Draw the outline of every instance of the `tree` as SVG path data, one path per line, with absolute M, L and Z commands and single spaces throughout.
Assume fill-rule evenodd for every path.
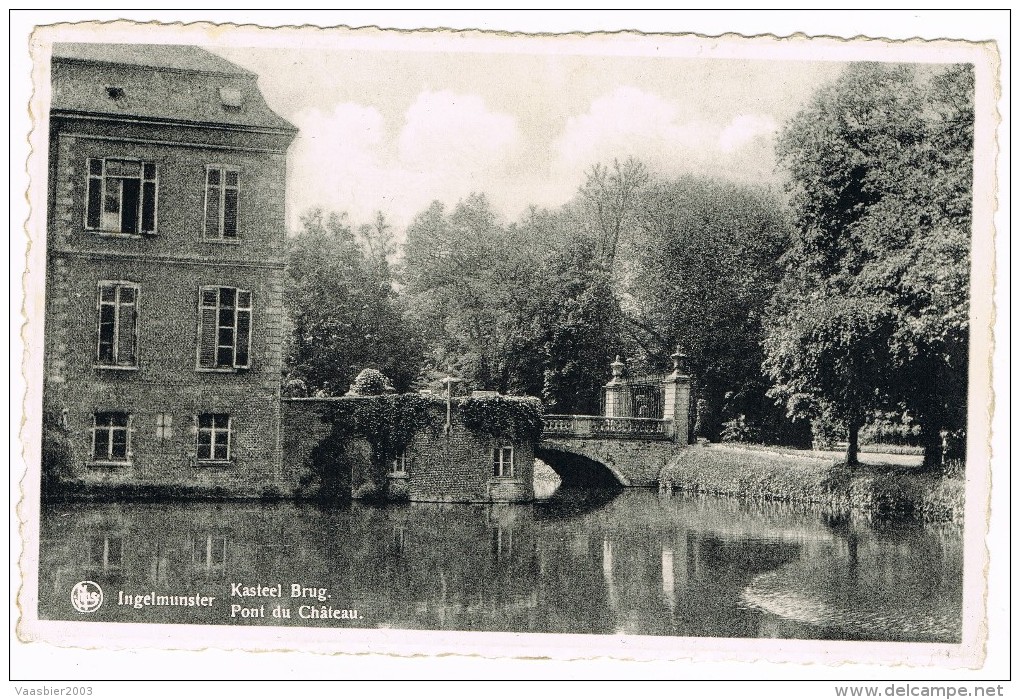
M 379 267 L 378 272 L 383 278 L 390 278 L 392 261 L 396 251 L 392 226 L 388 222 L 384 213 L 378 210 L 372 224 L 362 224 L 358 229 L 357 238 L 363 245 L 367 261 Z
M 354 234 L 345 215 L 314 210 L 302 216 L 302 230 L 288 240 L 286 304 L 289 311 L 292 331 L 286 355 L 286 369 L 293 377 L 301 379 L 310 391 L 334 395 L 345 393 L 358 371 L 366 367 L 377 368 L 391 378 L 397 390 L 406 390 L 418 375 L 421 364 L 422 344 L 409 322 L 394 289 L 394 281 L 384 257 L 380 259 L 379 252 Z
M 621 332 L 622 314 L 612 287 L 611 275 L 596 262 L 595 253 L 583 240 L 553 256 L 548 262 L 545 275 L 547 284 L 537 321 L 542 375 L 541 394 L 551 413 L 578 414 L 601 414 L 601 390 L 607 379 L 607 373 L 612 359 L 622 348 Z
M 533 324 L 542 281 L 542 264 L 548 245 L 531 227 L 501 225 L 483 194 L 474 194 L 457 204 L 449 214 L 438 201 L 417 216 L 408 229 L 404 251 L 405 291 L 432 350 L 430 361 L 431 369 L 439 373 L 455 372 L 478 388 L 506 392 L 521 389 L 517 372 L 534 348 Z
M 767 357 L 764 364 L 769 376 L 777 383 L 772 394 L 785 400 L 790 416 L 808 418 L 821 416 L 844 427 L 848 438 L 847 465 L 858 465 L 858 435 L 871 415 L 888 402 L 882 390 L 890 383 L 887 374 L 892 366 L 888 339 L 895 325 L 895 318 L 890 309 L 869 299 L 830 297 L 822 293 L 805 304 L 798 305 L 769 331 L 765 344 Z
M 640 192 L 650 179 L 647 169 L 641 162 L 629 157 L 624 163 L 614 159 L 612 166 L 596 163 L 586 172 L 586 180 L 579 191 L 577 214 L 585 231 L 591 238 L 596 258 L 606 270 L 613 270 L 623 236 L 633 224 L 633 219 Z
M 811 104 L 784 128 L 776 150 L 789 175 L 789 188 L 795 213 L 796 232 L 784 261 L 788 276 L 782 294 L 773 302 L 772 348 L 784 347 L 780 338 L 795 336 L 800 317 L 814 315 L 809 306 L 828 303 L 813 293 L 823 289 L 828 299 L 854 300 L 870 309 L 883 308 L 883 316 L 892 319 L 886 338 L 890 368 L 881 374 L 886 384 L 875 388 L 885 403 L 901 407 L 922 424 L 926 468 L 934 469 L 942 462 L 943 435 L 965 432 L 969 256 L 973 138 L 973 77 L 970 65 L 920 71 L 900 65 L 856 64 L 847 68 L 835 84 L 818 92 Z M 816 394 L 818 401 L 834 405 L 840 396 Z M 778 357 L 769 359 L 772 371 L 783 365 Z M 790 379 L 773 375 L 781 385 Z
M 781 440 L 766 394 L 769 385 L 761 372 L 763 320 L 767 302 L 783 273 L 778 261 L 788 241 L 789 223 L 776 195 L 766 190 L 689 177 L 673 180 L 652 181 L 642 193 L 637 214 L 640 242 L 634 283 L 625 287 L 626 331 L 642 352 L 648 369 L 668 369 L 670 355 L 679 343 L 687 354 L 697 382 L 700 434 L 717 440 L 724 422 L 744 415 L 756 439 Z

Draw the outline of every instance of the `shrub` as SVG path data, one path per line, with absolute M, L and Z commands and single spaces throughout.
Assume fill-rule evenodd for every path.
M 392 393 L 393 389 L 387 377 L 381 371 L 374 369 L 364 369 L 358 375 L 351 386 L 349 394 L 359 396 L 376 396 L 388 393 Z
M 528 397 L 483 396 L 463 399 L 457 409 L 467 429 L 476 434 L 489 436 L 502 440 L 526 442 L 535 442 L 540 439 L 543 427 L 541 402 L 534 398 Z
M 745 414 L 740 414 L 739 416 L 723 423 L 723 428 L 721 432 L 721 438 L 723 442 L 754 442 L 756 437 L 756 432 L 748 425 Z

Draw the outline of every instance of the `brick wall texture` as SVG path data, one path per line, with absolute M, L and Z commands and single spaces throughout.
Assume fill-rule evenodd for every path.
M 46 352 L 44 401 L 48 412 L 64 415 L 72 449 L 72 466 L 65 480 L 125 484 L 209 486 L 239 495 L 256 495 L 283 482 L 280 439 L 280 389 L 284 274 L 286 149 L 293 133 L 255 134 L 209 126 L 126 123 L 111 120 L 50 118 L 50 181 L 47 248 Z M 155 163 L 158 168 L 157 231 L 151 235 L 105 235 L 85 228 L 86 186 L 89 158 L 122 158 Z M 198 370 L 199 286 L 238 287 L 253 292 L 250 369 Z M 98 366 L 98 292 L 101 281 L 125 281 L 138 285 L 137 362 L 134 368 L 103 369 Z M 237 241 L 220 242 L 203 239 L 206 166 L 229 165 L 240 171 Z M 107 411 L 131 414 L 130 461 L 126 465 L 96 466 L 91 458 L 93 414 Z M 197 463 L 196 415 L 225 412 L 233 419 L 231 463 L 208 467 Z M 164 416 L 169 416 L 169 430 L 158 429 Z
M 492 438 L 476 435 L 465 428 L 455 416 L 449 436 L 441 430 L 428 429 L 415 437 L 406 453 L 406 477 L 399 477 L 411 501 L 442 502 L 512 502 L 533 500 L 534 445 L 522 442 L 514 443 L 514 468 L 512 476 L 496 477 L 493 473 L 493 449 L 504 444 Z M 309 468 L 311 453 L 331 429 L 323 419 L 331 399 L 282 399 L 283 481 L 291 488 L 296 488 Z M 356 442 L 348 456 L 353 464 L 352 490 L 364 483 L 368 468 L 368 445 Z

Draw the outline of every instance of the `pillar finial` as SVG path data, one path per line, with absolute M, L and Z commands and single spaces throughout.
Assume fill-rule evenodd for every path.
M 613 379 L 621 379 L 623 376 L 625 365 L 621 360 L 620 356 L 616 355 L 615 361 L 611 363 L 611 367 Z
M 682 351 L 680 343 L 677 343 L 674 353 L 670 356 L 672 360 L 674 373 L 679 374 L 686 371 L 686 363 L 687 355 Z

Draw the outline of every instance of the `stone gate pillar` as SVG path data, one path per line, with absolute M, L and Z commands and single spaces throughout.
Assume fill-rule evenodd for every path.
M 673 439 L 677 444 L 684 445 L 688 444 L 690 440 L 689 429 L 691 390 L 691 377 L 687 372 L 685 358 L 678 345 L 676 350 L 671 356 L 673 363 L 673 372 L 663 380 L 663 418 L 671 423 L 668 428 Z
M 625 412 L 624 393 L 626 386 L 623 377 L 625 365 L 617 354 L 615 361 L 611 363 L 612 379 L 604 386 L 605 394 L 605 402 L 604 415 L 607 417 L 623 417 Z

